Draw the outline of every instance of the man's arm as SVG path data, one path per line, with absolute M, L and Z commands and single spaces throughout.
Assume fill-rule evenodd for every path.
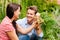
M 36 31 L 38 35 L 42 32 L 42 30 L 40 26 L 40 25 L 34 29 L 36 30 Z
M 35 27 L 35 32 L 34 33 L 39 37 L 43 37 L 43 32 L 40 26 L 39 25 L 36 29 Z
M 36 16 L 38 24 L 37 22 L 36 27 L 35 29 L 37 34 L 37 35 L 41 37 L 42 35 L 43 37 L 43 33 L 41 28 L 41 24 L 43 21 L 41 17 L 40 18 L 40 13 L 37 13 Z

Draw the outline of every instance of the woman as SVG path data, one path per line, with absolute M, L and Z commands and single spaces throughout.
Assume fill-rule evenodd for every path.
M 16 34 L 15 29 L 13 26 L 14 26 L 13 21 L 17 20 L 17 18 L 19 18 L 20 11 L 21 9 L 21 5 L 15 4 L 16 3 L 11 3 L 7 5 L 6 13 L 6 17 L 2 20 L 0 27 L 0 40 L 19 40 Z

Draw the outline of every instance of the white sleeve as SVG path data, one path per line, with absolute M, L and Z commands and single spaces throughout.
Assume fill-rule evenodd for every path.
M 43 32 L 42 32 L 37 36 L 42 37 L 43 37 Z
M 39 37 L 43 37 L 43 30 L 38 36 L 35 29 L 34 33 Z
M 19 25 L 23 24 L 22 23 L 22 21 L 21 20 L 23 19 L 20 19 L 15 22 Z

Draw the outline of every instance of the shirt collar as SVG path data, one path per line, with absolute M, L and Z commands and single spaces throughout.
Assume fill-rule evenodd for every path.
M 25 23 L 27 25 L 31 25 L 27 23 L 27 18 L 26 16 Z

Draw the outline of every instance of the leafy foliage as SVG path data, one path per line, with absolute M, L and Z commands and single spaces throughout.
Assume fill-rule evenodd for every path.
M 34 1 L 30 0 L 24 0 L 26 1 L 22 0 L 21 3 L 22 1 L 22 5 L 24 9 L 21 10 L 24 11 L 25 9 L 25 12 L 21 12 L 23 13 L 21 14 L 26 13 L 26 8 L 29 6 L 36 5 L 38 8 L 38 12 L 40 12 L 41 16 L 44 20 L 44 24 L 43 22 L 42 27 L 44 33 L 44 37 L 43 38 L 47 40 L 59 40 L 58 34 L 60 34 L 60 31 L 58 30 L 60 30 L 56 20 L 56 16 L 59 15 L 59 10 L 58 6 L 56 2 L 58 1 L 54 0 L 53 1 L 52 3 L 50 0 L 46 1 L 48 0 L 32 0 Z M 25 17 L 25 16 L 24 15 L 24 17 Z

